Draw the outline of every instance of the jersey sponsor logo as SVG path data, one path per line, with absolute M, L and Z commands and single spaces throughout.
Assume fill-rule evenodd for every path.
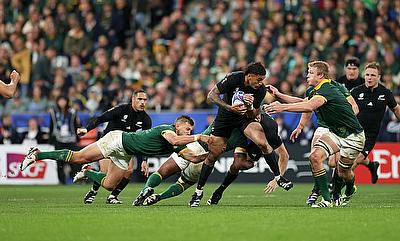
M 360 93 L 358 99 L 359 100 L 363 100 L 364 98 L 364 93 Z
M 385 95 L 379 95 L 378 98 L 378 100 L 385 100 Z
M 366 105 L 369 106 L 373 106 L 373 104 L 374 103 L 370 102 Z

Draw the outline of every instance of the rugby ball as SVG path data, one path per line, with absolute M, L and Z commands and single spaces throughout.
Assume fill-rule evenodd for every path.
M 244 104 L 244 92 L 242 91 L 236 91 L 232 97 L 232 105 L 238 104 L 241 105 L 239 104 Z

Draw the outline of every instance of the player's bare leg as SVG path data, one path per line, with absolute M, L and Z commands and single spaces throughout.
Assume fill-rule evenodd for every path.
M 35 148 L 31 148 L 21 164 L 19 168 L 23 171 L 29 166 L 33 164 L 38 160 L 49 159 L 54 160 L 58 162 L 62 162 L 78 164 L 85 164 L 93 162 L 104 158 L 96 142 L 87 146 L 79 151 L 74 151 L 66 149 L 51 151 L 42 152 Z
M 208 147 L 209 147 L 209 154 L 205 160 L 202 166 L 200 177 L 194 194 L 193 194 L 191 199 L 189 202 L 189 206 L 192 207 L 198 207 L 203 196 L 203 189 L 207 180 L 213 169 L 214 165 L 214 164 L 217 159 L 224 151 L 226 147 L 226 142 L 227 142 L 226 138 L 217 136 L 211 135 L 211 141 Z
M 275 152 L 268 142 L 265 135 L 264 130 L 259 122 L 250 122 L 244 130 L 244 134 L 254 143 L 260 148 L 266 161 L 274 175 L 278 185 L 288 191 L 293 187 L 293 183 L 281 176 L 278 164 L 278 158 Z
M 254 166 L 254 162 L 249 160 L 247 160 L 247 153 L 235 153 L 234 156 L 234 161 L 231 165 L 229 170 L 222 183 L 213 193 L 212 195 L 207 202 L 208 205 L 217 205 L 219 201 L 222 197 L 223 193 L 226 189 L 237 177 L 240 170 L 246 170 L 251 168 Z

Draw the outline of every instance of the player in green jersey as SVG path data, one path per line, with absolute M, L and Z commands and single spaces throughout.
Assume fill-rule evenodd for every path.
M 268 86 L 269 91 L 275 99 L 287 103 L 295 103 L 303 101 L 303 99 L 283 94 L 279 90 L 272 86 Z M 301 116 L 300 120 L 297 126 L 293 131 L 290 136 L 290 140 L 294 141 L 301 133 L 303 128 L 307 123 L 311 121 L 312 112 L 304 112 Z M 359 111 L 358 105 L 354 99 L 351 94 L 344 86 L 333 80 L 331 80 L 331 84 L 339 89 L 340 92 L 345 96 L 347 101 L 351 104 L 354 114 L 357 115 Z M 315 144 L 322 135 L 329 132 L 329 129 L 325 123 L 321 119 L 317 119 L 318 128 L 314 131 L 313 136 L 311 143 L 311 149 L 313 149 Z M 334 174 L 331 183 L 333 184 L 332 191 L 332 198 L 338 206 L 340 197 L 341 185 L 337 184 L 342 180 L 338 176 L 337 169 L 334 169 Z M 314 205 L 320 195 L 320 191 L 315 184 L 313 188 L 306 200 L 306 204 L 310 205 Z M 331 168 L 335 168 L 338 160 L 340 159 L 340 153 L 336 153 L 330 156 L 328 160 L 328 166 Z M 310 95 L 315 88 L 311 85 L 306 92 L 306 100 L 311 99 Z
M 327 175 L 326 171 L 323 167 L 323 161 L 328 157 L 336 153 L 340 152 L 340 159 L 337 165 L 338 175 L 345 180 L 346 190 L 344 194 L 341 198 L 343 202 L 347 204 L 356 189 L 354 185 L 354 174 L 351 167 L 357 156 L 363 148 L 365 140 L 364 132 L 354 113 L 351 105 L 346 98 L 336 86 L 334 86 L 329 78 L 329 66 L 326 62 L 320 61 L 315 61 L 308 64 L 308 68 L 307 81 L 309 85 L 315 87 L 310 91 L 308 100 L 296 103 L 282 104 L 276 101 L 265 108 L 270 113 L 278 113 L 286 111 L 295 112 L 310 112 L 315 111 L 318 120 L 324 123 L 329 130 L 328 132 L 323 134 L 316 142 L 310 156 L 311 167 L 313 172 L 315 183 L 321 192 L 323 200 L 311 207 L 331 207 L 330 196 L 327 183 Z
M 156 172 L 152 174 L 142 191 L 132 205 L 151 205 L 161 200 L 173 197 L 179 195 L 197 182 L 201 171 L 202 163 L 193 163 L 173 154 Z M 240 170 L 246 170 L 252 168 L 256 162 L 262 155 L 261 150 L 252 142 L 248 143 L 247 138 L 241 133 L 239 129 L 234 129 L 231 136 L 227 142 L 227 147 L 225 151 L 234 150 L 234 160 L 222 184 L 213 194 L 207 202 L 208 205 L 216 205 L 222 197 L 224 191 L 236 178 Z M 263 128 L 268 142 L 277 153 L 279 158 L 279 162 L 276 166 L 270 167 L 273 170 L 278 167 L 281 174 L 285 173 L 289 157 L 288 153 L 278 134 L 278 127 L 275 121 L 268 114 L 264 113 L 260 117 L 260 122 Z M 153 188 L 159 185 L 162 179 L 170 176 L 181 171 L 181 175 L 177 182 L 169 186 L 165 191 L 160 194 L 153 194 Z M 195 153 L 197 156 L 206 152 L 202 146 L 194 147 L 191 142 L 184 151 Z M 279 185 L 275 178 L 266 185 L 265 192 L 270 193 L 274 191 Z M 207 135 L 211 134 L 212 125 L 202 133 Z M 290 188 L 281 187 L 288 191 L 293 186 L 291 182 L 287 182 L 291 184 Z
M 179 116 L 173 125 L 162 125 L 143 131 L 130 133 L 121 131 L 111 131 L 97 141 L 77 152 L 66 149 L 46 152 L 41 152 L 36 148 L 31 148 L 20 166 L 21 172 L 29 166 L 33 164 L 38 160 L 50 159 L 59 162 L 64 162 L 80 164 L 86 164 L 109 157 L 112 161 L 108 169 L 107 173 L 93 171 L 88 169 L 89 165 L 84 165 L 81 171 L 75 176 L 74 181 L 87 177 L 103 186 L 106 190 L 113 190 L 125 173 L 132 155 L 143 155 L 148 156 L 170 154 L 175 150 L 175 146 L 184 145 L 198 140 L 208 143 L 209 137 L 205 135 L 190 135 L 194 127 L 194 122 L 189 116 Z
M 138 206 L 142 205 L 145 199 L 154 193 L 154 188 L 160 184 L 162 180 L 167 178 L 175 174 L 188 169 L 192 170 L 197 169 L 201 170 L 202 162 L 197 164 L 192 163 L 184 158 L 180 157 L 184 152 L 186 157 L 193 156 L 200 156 L 209 153 L 205 150 L 208 148 L 198 142 L 194 142 L 196 143 L 191 143 L 185 146 L 180 146 L 160 167 L 157 171 L 150 175 L 148 179 L 143 188 L 133 203 L 134 206 Z M 246 137 L 241 134 L 239 129 L 234 129 L 230 138 L 228 139 L 227 144 L 226 151 L 233 150 L 237 144 L 243 145 L 246 141 Z M 185 185 L 180 185 L 177 189 L 172 191 L 177 195 L 185 190 Z M 213 124 L 203 131 L 202 135 L 210 135 L 213 127 Z M 194 183 L 198 182 L 196 180 Z M 189 188 L 192 184 L 188 186 Z

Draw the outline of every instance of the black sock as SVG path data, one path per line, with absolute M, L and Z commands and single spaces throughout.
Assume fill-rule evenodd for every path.
M 227 187 L 237 178 L 238 174 L 234 174 L 229 171 L 228 172 L 223 182 L 218 188 L 216 191 L 217 192 L 222 194 Z
M 93 182 L 92 190 L 96 192 L 98 191 L 101 186 L 99 183 L 95 182 Z
M 131 180 L 124 177 L 118 184 L 114 190 L 112 191 L 111 195 L 118 196 L 127 185 L 128 185 L 130 181 Z
M 353 189 L 354 189 L 355 178 L 354 178 L 349 182 L 344 183 L 346 184 L 346 187 L 345 194 L 348 196 L 352 195 L 354 191 Z
M 333 189 L 332 194 L 332 195 L 334 198 L 338 198 L 340 196 L 342 188 L 343 188 L 344 184 L 343 178 L 339 177 L 339 175 L 336 167 L 332 178 Z
M 198 191 L 199 190 L 202 190 L 207 181 L 207 180 L 211 173 L 213 169 L 213 166 L 210 166 L 205 163 L 203 163 L 202 167 L 201 172 L 197 186 Z
M 274 150 L 269 154 L 263 154 L 264 158 L 269 166 L 271 170 L 274 174 L 274 176 L 280 176 L 280 173 L 278 163 L 277 157 Z
M 370 171 L 372 171 L 374 167 L 374 163 L 371 161 L 366 165 Z

